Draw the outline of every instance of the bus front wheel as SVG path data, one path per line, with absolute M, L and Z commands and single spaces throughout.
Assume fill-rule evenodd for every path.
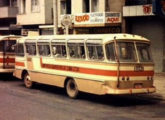
M 75 81 L 76 80 L 70 79 L 69 79 L 66 84 L 66 91 L 69 97 L 74 99 L 77 98 L 79 92 L 78 89 L 77 85 Z
M 27 72 L 24 76 L 24 83 L 26 88 L 32 88 L 33 84 L 33 83 L 30 79 L 30 77 L 28 73 Z

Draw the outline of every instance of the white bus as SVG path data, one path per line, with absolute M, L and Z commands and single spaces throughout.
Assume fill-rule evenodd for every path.
M 15 63 L 15 56 L 14 45 L 16 44 L 16 40 L 21 37 L 19 36 L 9 35 L 7 36 L 0 36 L 0 73 L 12 73 L 14 71 Z
M 140 36 L 127 34 L 101 34 L 99 35 L 67 35 L 45 36 L 32 36 L 22 38 L 17 41 L 16 60 L 14 75 L 16 77 L 24 80 L 25 85 L 27 88 L 31 88 L 35 82 L 45 84 L 52 85 L 60 87 L 65 88 L 68 96 L 75 99 L 80 91 L 99 95 L 112 94 L 129 94 L 146 93 L 150 93 L 155 92 L 155 87 L 153 86 L 154 66 L 151 55 L 150 50 L 150 41 L 147 39 Z

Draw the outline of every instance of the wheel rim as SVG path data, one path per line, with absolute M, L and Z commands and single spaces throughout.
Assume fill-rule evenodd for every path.
M 24 81 L 25 85 L 27 88 L 31 88 L 32 86 L 32 81 L 30 81 L 30 76 L 28 75 L 26 75 Z
M 67 90 L 67 94 L 70 96 L 68 97 L 75 98 L 76 98 L 78 94 L 78 89 L 76 84 L 74 80 L 69 80 L 67 84 L 67 89 L 66 87 Z

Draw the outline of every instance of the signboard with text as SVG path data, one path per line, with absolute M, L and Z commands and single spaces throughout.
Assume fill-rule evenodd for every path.
M 121 13 L 105 12 L 107 13 L 86 13 L 76 14 L 74 17 L 74 25 L 93 25 L 97 24 L 97 25 L 101 24 L 110 23 L 121 23 Z

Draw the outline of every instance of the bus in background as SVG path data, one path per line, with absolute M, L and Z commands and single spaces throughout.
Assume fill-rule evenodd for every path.
M 16 77 L 24 80 L 24 83 L 27 88 L 31 88 L 35 82 L 45 84 L 52 85 L 60 87 L 65 88 L 68 96 L 75 99 L 80 91 L 99 95 L 112 94 L 129 94 L 148 93 L 152 93 L 156 91 L 155 87 L 153 86 L 154 66 L 151 55 L 150 50 L 150 41 L 147 39 L 140 36 L 127 34 L 101 34 L 99 35 L 67 35 L 45 36 L 32 36 L 22 38 L 17 41 L 16 50 L 16 59 L 15 70 L 13 75 Z
M 15 65 L 15 54 L 14 45 L 16 44 L 16 40 L 21 37 L 19 36 L 9 35 L 7 36 L 0 36 L 0 73 L 12 73 L 14 71 Z

